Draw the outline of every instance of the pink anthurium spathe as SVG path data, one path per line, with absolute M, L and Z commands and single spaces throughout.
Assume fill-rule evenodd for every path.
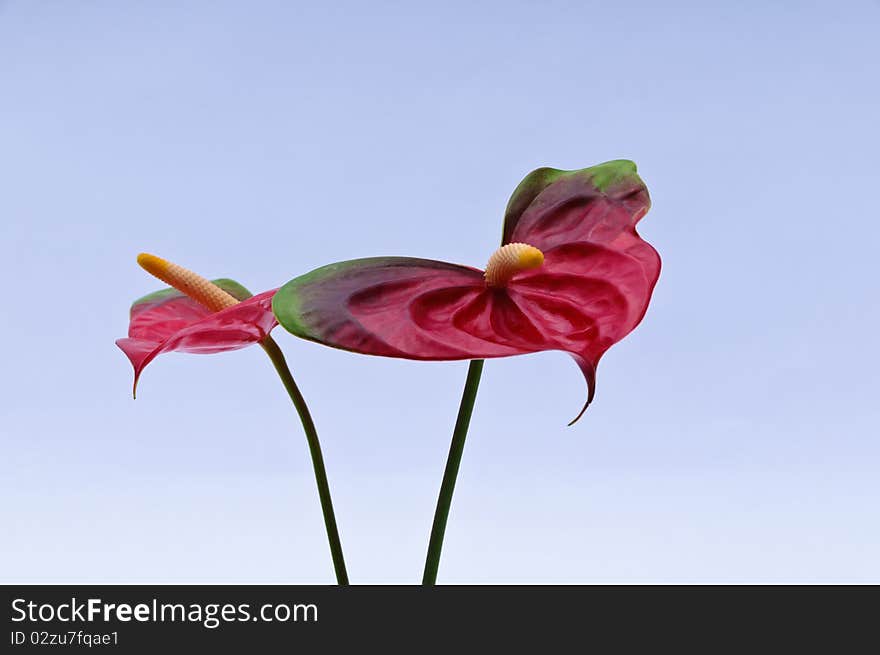
M 213 309 L 174 288 L 161 290 L 136 300 L 131 307 L 128 337 L 115 341 L 134 366 L 134 394 L 143 369 L 159 354 L 174 351 L 202 354 L 210 354 L 238 349 L 261 342 L 277 324 L 271 305 L 275 289 L 254 296 L 238 282 L 221 278 L 210 283 L 229 297 L 224 299 L 219 293 Z M 176 266 L 150 255 L 142 254 L 138 261 L 147 268 Z
M 596 368 L 602 355 L 636 327 L 645 313 L 660 272 L 660 259 L 656 251 L 636 233 L 636 225 L 650 207 L 649 195 L 632 162 L 619 160 L 576 171 L 541 168 L 528 175 L 513 193 L 506 210 L 501 248 L 492 255 L 485 270 L 438 261 L 401 257 L 387 257 L 353 260 L 325 266 L 288 282 L 274 296 L 273 307 L 280 324 L 295 335 L 330 346 L 366 354 L 422 360 L 476 360 L 558 349 L 572 354 L 588 384 L 587 401 L 578 418 L 594 398 Z
M 269 357 L 299 415 L 309 447 L 336 578 L 340 585 L 348 585 L 348 577 L 317 431 L 305 401 L 290 371 L 283 353 L 269 333 L 278 324 L 271 309 L 272 290 L 254 296 L 239 283 L 226 279 L 211 281 L 187 269 L 150 254 L 143 253 L 138 256 L 138 263 L 148 272 L 171 286 L 135 301 L 130 312 L 129 337 L 115 341 L 134 366 L 134 391 L 145 366 L 159 354 L 172 351 L 208 354 L 234 350 L 258 343 Z
M 660 259 L 656 251 L 638 236 L 635 226 L 651 207 L 648 193 L 632 162 L 619 160 L 576 171 L 541 168 L 528 175 L 515 190 L 506 209 L 501 247 L 490 256 L 485 270 L 438 261 L 400 257 L 353 260 L 325 266 L 289 282 L 276 292 L 272 305 L 280 324 L 297 336 L 358 353 L 423 360 L 471 360 L 436 507 L 423 573 L 423 585 L 436 584 L 445 530 L 484 359 L 558 349 L 571 354 L 587 379 L 587 400 L 576 421 L 594 398 L 596 367 L 603 354 L 635 328 L 644 316 L 660 272 Z

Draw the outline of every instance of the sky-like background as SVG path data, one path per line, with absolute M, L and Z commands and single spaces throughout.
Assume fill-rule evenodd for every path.
M 126 333 L 129 302 L 161 286 L 134 263 L 138 251 L 154 252 L 212 277 L 233 276 L 255 291 L 269 289 L 327 262 L 362 256 L 411 255 L 482 266 L 499 240 L 503 207 L 520 178 L 536 167 L 580 168 L 617 157 L 635 159 L 654 201 L 639 231 L 663 256 L 664 270 L 644 323 L 601 361 L 596 402 L 574 428 L 565 427 L 583 402 L 583 378 L 566 354 L 546 353 L 487 362 L 456 491 L 439 578 L 440 582 L 880 582 L 880 383 L 878 242 L 880 2 L 837 2 L 365 2 L 0 2 L 0 272 L 3 282 L 0 382 L 0 582 L 334 582 L 305 439 L 270 362 L 257 347 L 215 356 L 166 355 L 149 366 L 133 402 L 130 365 L 112 341 Z M 322 440 L 352 581 L 418 583 L 437 492 L 467 365 L 365 358 L 298 340 L 279 329 L 275 333 L 312 408 Z

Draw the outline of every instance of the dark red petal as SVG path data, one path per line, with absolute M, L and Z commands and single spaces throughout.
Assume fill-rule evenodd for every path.
M 150 341 L 158 342 L 168 338 L 184 327 L 211 314 L 210 310 L 173 288 L 165 288 L 140 298 L 133 303 L 130 310 L 129 336 Z M 253 296 L 250 291 L 234 280 L 224 278 L 211 281 L 239 300 L 245 300 Z
M 516 275 L 504 289 L 487 288 L 481 271 L 436 261 L 405 258 L 378 258 L 343 262 L 324 267 L 286 283 L 276 295 L 272 306 L 280 323 L 291 333 L 323 344 L 360 353 L 425 360 L 481 359 L 548 350 L 565 350 L 575 358 L 588 384 L 588 405 L 595 392 L 596 366 L 606 350 L 636 327 L 644 315 L 660 271 L 660 259 L 655 250 L 638 236 L 634 227 L 651 206 L 647 191 L 630 161 L 615 161 L 579 171 L 540 169 L 528 176 L 513 194 L 505 217 L 504 242 L 524 242 L 540 248 L 546 256 L 542 267 Z
M 181 294 L 168 293 L 158 298 L 148 297 L 148 301 L 137 303 L 133 306 L 128 338 L 119 339 L 116 343 L 128 357 L 134 368 L 134 389 L 135 393 L 141 372 L 155 357 L 164 352 L 176 351 L 200 354 L 210 354 L 238 349 L 261 341 L 278 324 L 270 307 L 276 290 L 272 290 L 257 295 L 217 313 L 213 313 Z
M 653 267 L 646 267 L 638 257 L 593 244 L 581 243 L 561 246 L 547 251 L 543 267 L 517 275 L 507 289 L 488 289 L 479 270 L 428 260 L 401 258 L 380 258 L 345 262 L 320 269 L 287 283 L 276 295 L 273 306 L 280 323 L 296 335 L 332 346 L 366 354 L 429 360 L 485 358 L 556 349 L 594 358 L 636 326 L 643 313 L 656 277 Z
M 547 251 L 543 267 L 519 275 L 511 281 L 508 291 L 523 313 L 531 318 L 534 323 L 541 326 L 547 349 L 564 350 L 572 354 L 585 376 L 588 386 L 587 406 L 595 393 L 596 368 L 603 354 L 635 328 L 644 316 L 660 271 L 660 259 L 652 247 L 640 241 L 641 245 L 629 244 L 623 251 L 588 243 L 567 244 Z
M 381 258 L 344 262 L 325 267 L 286 283 L 276 295 L 272 306 L 280 323 L 297 336 L 358 353 L 424 360 L 484 359 L 547 350 L 563 350 L 573 355 L 588 383 L 588 404 L 594 393 L 596 367 L 605 350 L 628 334 L 643 318 L 659 271 L 659 259 L 651 247 L 633 237 L 634 241 L 622 240 L 613 247 L 589 243 L 567 243 L 546 251 L 543 267 L 516 275 L 506 289 L 487 288 L 480 271 L 437 261 L 402 258 Z
M 485 285 L 481 270 L 425 259 L 387 257 L 347 261 L 321 268 L 288 282 L 277 293 L 272 307 L 282 326 L 295 335 L 330 346 L 365 354 L 416 359 L 469 359 L 478 351 L 488 357 L 517 354 L 517 349 L 499 345 L 487 331 L 488 339 L 468 331 L 472 316 L 477 318 L 485 312 Z
M 585 403 L 580 411 L 568 424 L 569 427 L 578 421 L 583 415 L 592 402 L 594 398 L 596 387 L 596 369 L 595 365 L 581 357 L 575 355 L 571 355 L 581 370 L 585 378 L 588 389 L 587 397 Z
M 532 172 L 520 184 L 514 192 L 508 204 L 503 233 L 503 243 L 524 242 L 545 251 L 564 243 L 583 242 L 610 244 L 623 233 L 635 234 L 635 225 L 650 208 L 650 200 L 646 187 L 637 174 L 635 164 L 626 160 L 617 160 L 581 170 L 572 171 L 544 168 Z
M 132 306 L 128 333 L 130 337 L 158 343 L 170 337 L 189 325 L 211 315 L 211 311 L 190 298 L 181 294 L 177 294 L 155 303 L 143 303 Z

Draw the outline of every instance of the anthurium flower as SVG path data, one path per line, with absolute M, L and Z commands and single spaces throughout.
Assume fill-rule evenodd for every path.
M 295 335 L 333 347 L 366 354 L 422 360 L 486 359 L 555 349 L 570 353 L 584 374 L 588 386 L 587 399 L 578 419 L 594 397 L 596 368 L 602 355 L 637 326 L 645 313 L 661 267 L 658 253 L 636 233 L 636 225 L 650 207 L 649 195 L 632 162 L 619 160 L 572 172 L 544 167 L 532 172 L 518 185 L 508 204 L 504 220 L 502 246 L 489 257 L 485 270 L 439 261 L 402 257 L 383 257 L 346 261 L 325 266 L 288 282 L 274 296 L 273 307 L 280 324 Z
M 336 577 L 341 586 L 349 583 L 317 431 L 304 399 L 287 365 L 284 355 L 269 333 L 278 324 L 271 309 L 272 290 L 254 296 L 240 284 L 228 279 L 208 280 L 187 269 L 150 254 L 143 253 L 138 256 L 138 263 L 148 272 L 172 286 L 136 300 L 130 311 L 129 337 L 115 341 L 134 366 L 134 392 L 143 368 L 159 354 L 172 351 L 207 354 L 233 350 L 259 343 L 272 362 L 299 415 L 309 447 Z
M 262 341 L 277 324 L 271 308 L 271 302 L 275 289 L 254 296 L 244 287 L 233 280 L 219 279 L 212 282 L 184 268 L 153 255 L 144 253 L 138 256 L 138 262 L 149 272 L 172 285 L 186 290 L 189 296 L 175 288 L 167 288 L 137 299 L 131 307 L 128 338 L 117 339 L 116 343 L 128 357 L 134 368 L 134 394 L 142 370 L 159 354 L 174 351 L 202 354 L 210 354 L 239 349 Z

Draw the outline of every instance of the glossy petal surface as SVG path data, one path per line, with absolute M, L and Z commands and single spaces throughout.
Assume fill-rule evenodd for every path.
M 505 217 L 504 242 L 526 242 L 544 251 L 544 265 L 515 275 L 505 288 L 488 288 L 479 269 L 430 260 L 391 257 L 354 260 L 326 266 L 286 283 L 277 293 L 272 305 L 280 323 L 291 333 L 323 344 L 360 353 L 423 360 L 483 359 L 549 350 L 564 350 L 572 355 L 588 381 L 588 405 L 594 394 L 596 366 L 606 350 L 636 327 L 644 315 L 660 270 L 660 259 L 655 250 L 638 236 L 634 227 L 650 206 L 648 195 L 631 162 L 618 161 L 579 171 L 540 169 L 529 175 L 513 194 Z
M 513 193 L 506 209 L 503 232 L 503 243 L 522 242 L 532 245 L 544 251 L 561 244 L 581 241 L 607 245 L 624 235 L 635 234 L 635 225 L 650 209 L 650 200 L 646 187 L 637 174 L 635 164 L 627 160 L 617 160 L 581 170 L 566 171 L 544 167 L 532 172 L 521 182 Z
M 260 341 L 278 324 L 270 307 L 275 290 L 253 296 L 242 286 L 230 280 L 217 280 L 213 282 L 243 302 L 219 312 L 212 312 L 174 289 L 166 289 L 144 297 L 135 302 L 131 307 L 128 337 L 115 341 L 128 357 L 134 368 L 134 392 L 142 370 L 160 353 L 175 351 L 202 354 L 209 354 L 239 349 Z

